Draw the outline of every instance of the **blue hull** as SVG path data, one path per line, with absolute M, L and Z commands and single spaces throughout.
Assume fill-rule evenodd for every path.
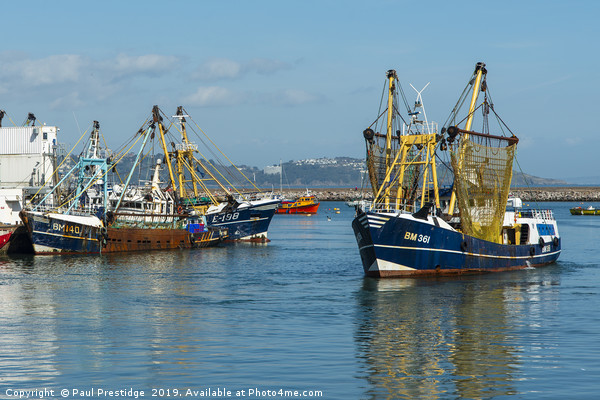
M 352 224 L 357 241 L 364 270 L 366 275 L 376 277 L 386 277 L 420 275 L 476 273 L 513 270 L 546 265 L 556 261 L 561 251 L 560 237 L 550 243 L 525 245 L 511 245 L 499 244 L 475 238 L 449 229 L 413 219 L 386 216 L 369 212 L 359 212 Z
M 245 205 L 232 210 L 224 210 L 220 212 L 206 215 L 208 225 L 221 228 L 227 228 L 229 232 L 229 240 L 267 241 L 267 232 L 280 200 L 274 200 L 267 202 L 261 202 L 257 204 L 253 204 L 247 207 Z
M 76 253 L 88 254 L 101 252 L 103 236 L 101 227 L 93 226 L 44 215 L 24 214 L 22 217 L 23 221 L 27 227 L 33 246 L 35 254 Z

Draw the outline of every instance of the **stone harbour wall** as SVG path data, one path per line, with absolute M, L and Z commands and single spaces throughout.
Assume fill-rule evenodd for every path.
M 600 202 L 600 187 L 546 187 L 524 188 L 513 188 L 509 195 L 519 197 L 524 201 L 549 201 L 572 202 Z M 312 194 L 315 194 L 320 201 L 345 201 L 360 198 L 362 190 L 353 188 L 315 188 L 308 191 Z M 307 194 L 305 189 L 284 189 L 283 191 L 286 198 L 290 199 Z M 371 193 L 363 190 L 364 198 L 369 200 L 373 197 Z
M 549 201 L 572 202 L 593 202 L 600 201 L 600 187 L 541 187 L 537 188 L 513 188 L 510 193 L 513 196 L 519 197 L 524 201 Z

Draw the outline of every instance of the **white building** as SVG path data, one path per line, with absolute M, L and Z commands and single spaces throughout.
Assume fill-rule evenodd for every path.
M 276 174 L 281 174 L 281 166 L 266 166 L 263 171 L 264 173 L 269 175 Z
M 0 224 L 15 224 L 20 222 L 18 214 L 27 199 L 39 192 L 41 187 L 46 186 L 42 191 L 46 192 L 56 183 L 53 174 L 55 170 L 58 128 L 54 126 L 26 126 L 22 127 L 0 127 Z

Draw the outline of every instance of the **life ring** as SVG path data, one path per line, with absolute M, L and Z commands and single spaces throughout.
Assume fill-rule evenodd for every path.
M 177 210 L 178 214 L 180 214 L 184 211 L 183 210 L 182 206 L 178 206 Z

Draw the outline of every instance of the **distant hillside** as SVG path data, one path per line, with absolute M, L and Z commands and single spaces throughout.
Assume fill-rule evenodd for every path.
M 526 187 L 530 186 L 535 187 L 561 186 L 566 186 L 570 183 L 560 180 L 545 178 L 538 177 L 527 174 L 521 173 L 513 170 L 513 176 L 512 183 L 511 187 Z
M 282 182 L 284 187 L 360 187 L 367 184 L 361 182 L 361 171 L 365 171 L 365 160 L 346 157 L 326 158 L 295 161 L 289 161 L 282 164 L 283 175 Z M 513 171 L 512 187 L 535 186 L 564 186 L 569 184 L 560 180 L 537 177 Z M 256 174 L 256 182 L 266 187 L 271 185 L 278 187 L 280 178 L 278 174 L 266 174 L 257 168 L 244 166 L 244 172 Z M 452 177 L 449 173 L 444 173 L 444 165 L 439 165 L 438 170 L 438 176 Z M 441 182 L 441 184 L 450 185 L 450 178 L 446 178 L 447 182 Z
M 278 189 L 280 185 L 284 188 L 358 188 L 370 186 L 367 181 L 361 183 L 361 178 L 368 179 L 367 174 L 360 172 L 365 170 L 365 160 L 347 157 L 338 157 L 334 158 L 320 158 L 285 162 L 281 164 L 282 175 L 278 165 L 269 166 L 262 169 L 252 166 L 238 165 L 238 169 L 251 181 L 257 186 L 266 189 Z M 515 171 L 513 175 L 513 187 L 566 186 L 567 182 L 552 179 L 542 178 L 520 173 Z M 235 168 L 220 166 L 219 170 L 230 181 L 231 185 L 248 188 L 250 184 Z M 135 154 L 128 154 L 117 166 L 118 173 L 124 179 L 135 159 Z M 144 173 L 136 173 L 134 179 L 150 180 L 151 174 L 147 166 L 153 165 L 157 159 L 162 159 L 162 153 L 144 160 L 145 164 Z M 450 185 L 450 176 L 443 165 L 438 165 L 438 174 L 439 178 L 446 177 L 439 185 L 446 186 Z M 168 178 L 168 174 L 164 168 L 160 178 L 164 183 Z M 212 165 L 218 164 L 211 160 Z

